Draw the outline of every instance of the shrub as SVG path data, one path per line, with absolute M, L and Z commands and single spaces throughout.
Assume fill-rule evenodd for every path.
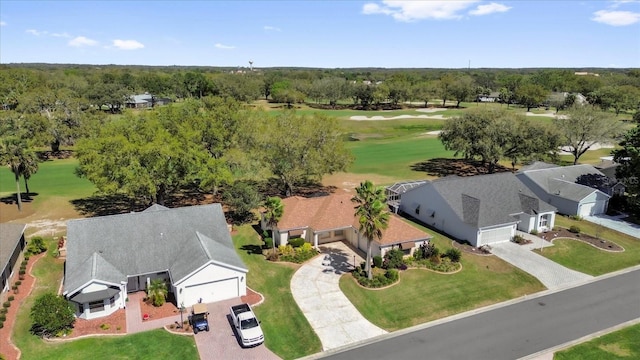
M 0 322 L 4 322 L 6 319 L 6 315 L 4 314 L 0 314 Z
M 15 282 L 15 285 L 19 286 L 19 284 L 20 286 L 22 282 L 19 280 Z
M 314 251 L 314 249 L 312 245 L 310 243 L 306 242 L 297 250 L 300 251 L 305 252 L 309 252 Z
M 292 247 L 297 248 L 301 246 L 305 243 L 305 239 L 301 238 L 294 238 L 289 240 L 288 242 Z
M 26 260 L 24 260 L 21 262 L 21 266 L 25 266 L 26 267 L 28 263 L 28 260 L 24 259 Z
M 385 253 L 382 268 L 387 269 L 398 269 L 403 263 L 403 257 L 404 255 L 402 251 L 398 249 L 391 249 Z
M 40 236 L 36 236 L 31 239 L 27 247 L 27 252 L 31 254 L 39 254 L 46 251 L 47 250 L 47 246 L 44 239 Z
M 1 330 L 4 326 L 4 322 L 0 321 L 0 328 Z
M 399 277 L 398 272 L 398 270 L 394 269 L 390 269 L 386 271 L 385 276 L 385 277 L 393 282 L 397 281 Z
M 18 285 L 14 284 L 12 287 L 12 289 L 15 293 L 16 292 L 18 291 Z
M 267 260 L 272 261 L 278 261 L 279 259 L 279 253 L 276 251 L 269 251 L 266 256 Z
M 534 235 L 538 235 L 538 231 L 535 229 L 534 229 L 530 231 L 530 234 Z
M 9 303 L 10 302 L 14 300 L 16 298 L 12 295 L 11 294 L 8 298 Z
M 373 262 L 375 267 L 380 268 L 382 267 L 382 264 L 383 260 L 381 256 L 377 255 L 373 257 Z
M 111 327 L 109 326 L 111 325 L 105 324 L 104 323 L 100 325 L 100 328 L 103 330 L 107 330 Z
M 30 258 L 29 254 L 27 252 L 24 257 L 25 261 L 28 261 Z
M 439 254 L 439 249 L 436 248 L 434 244 L 428 243 L 424 243 L 421 245 L 415 250 L 413 255 L 415 259 L 419 260 L 422 259 L 427 259 L 433 256 L 438 256 Z
M 571 227 L 570 225 L 569 231 L 573 233 L 579 234 L 581 231 L 580 227 L 576 226 L 577 225 L 572 225 Z
M 271 237 L 267 237 L 265 238 L 264 239 L 265 244 L 264 247 L 268 249 L 274 248 L 273 247 L 273 239 Z
M 3 303 L 3 307 L 5 308 L 9 308 L 11 305 L 12 304 L 8 301 L 7 301 Z
M 3 307 L 4 308 L 0 308 L 0 314 L 6 314 L 8 311 L 8 309 Z
M 582 217 L 578 215 L 571 215 L 569 218 L 576 221 L 581 221 L 582 219 Z
M 520 235 L 515 235 L 512 241 L 517 244 L 523 244 L 525 241 L 524 237 Z
M 22 269 L 19 270 L 19 275 L 24 275 L 26 274 L 26 270 Z
M 168 294 L 168 290 L 167 285 L 163 279 L 155 279 L 150 282 L 150 284 L 147 289 L 147 295 L 152 302 L 154 306 L 158 307 L 163 305 L 165 302 Z
M 460 250 L 456 248 L 450 248 L 445 252 L 445 256 L 451 260 L 453 262 L 459 262 L 461 258 L 462 254 Z
M 281 255 L 285 256 L 294 254 L 294 250 L 292 246 L 290 245 L 280 245 L 278 248 L 279 251 Z
M 31 310 L 30 316 L 33 324 L 31 328 L 32 333 L 42 336 L 56 335 L 71 329 L 75 320 L 74 311 L 68 302 L 64 297 L 56 295 L 52 293 L 45 293 L 37 298 Z

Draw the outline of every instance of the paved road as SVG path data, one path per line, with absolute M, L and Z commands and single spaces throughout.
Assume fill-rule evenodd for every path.
M 628 273 L 592 282 L 588 284 L 547 295 L 406 334 L 393 337 L 325 357 L 329 359 L 421 359 L 425 358 L 442 359 L 469 359 L 514 360 L 553 347 L 640 317 L 640 268 Z

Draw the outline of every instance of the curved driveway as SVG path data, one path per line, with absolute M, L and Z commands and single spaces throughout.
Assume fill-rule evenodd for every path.
M 343 243 L 334 243 L 321 255 L 311 260 L 298 269 L 291 281 L 291 290 L 294 298 L 318 336 L 322 342 L 323 350 L 327 350 L 339 347 L 387 333 L 386 331 L 372 324 L 364 318 L 341 291 L 339 287 L 339 280 L 341 275 L 353 268 L 354 253 Z

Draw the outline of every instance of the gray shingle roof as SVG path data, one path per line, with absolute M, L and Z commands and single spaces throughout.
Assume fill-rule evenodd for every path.
M 520 173 L 531 170 L 537 170 L 542 169 L 555 168 L 559 167 L 559 165 L 551 164 L 543 162 L 536 161 L 532 163 L 523 167 L 517 172 Z
M 583 175 L 595 174 L 605 176 L 601 172 L 591 165 L 582 164 L 584 165 L 576 165 L 560 167 L 530 169 L 520 172 L 517 176 L 525 176 L 535 183 L 546 192 L 553 195 L 557 195 L 563 198 L 575 201 L 580 201 L 585 197 L 598 190 L 585 185 L 576 183 L 576 180 Z
M 129 276 L 169 270 L 174 284 L 192 272 L 212 261 L 220 263 L 246 271 L 246 267 L 236 253 L 227 226 L 220 204 L 213 204 L 170 209 L 160 206 L 153 206 L 141 212 L 68 221 L 67 229 L 67 255 L 64 287 L 66 292 L 75 291 L 89 280 L 94 279 L 118 283 Z
M 522 213 L 532 214 L 542 212 L 556 211 L 554 207 L 541 200 L 511 173 L 498 173 L 500 174 L 481 175 L 466 177 L 445 177 L 431 182 L 436 191 L 441 195 L 453 210 L 463 221 L 479 228 L 516 222 L 518 220 L 511 215 Z
M 0 273 L 6 267 L 16 246 L 20 240 L 27 225 L 23 224 L 5 223 L 0 223 Z

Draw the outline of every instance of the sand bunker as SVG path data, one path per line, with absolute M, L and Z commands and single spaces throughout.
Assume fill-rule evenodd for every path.
M 615 146 L 611 144 L 605 144 L 595 143 L 595 144 L 591 146 L 587 151 L 591 151 L 603 149 L 608 149 L 615 148 Z M 563 146 L 558 153 L 561 155 L 572 155 L 571 151 L 574 149 L 570 146 Z
M 417 109 L 414 111 L 429 113 L 445 111 L 448 109 L 444 108 L 420 108 L 422 109 Z

